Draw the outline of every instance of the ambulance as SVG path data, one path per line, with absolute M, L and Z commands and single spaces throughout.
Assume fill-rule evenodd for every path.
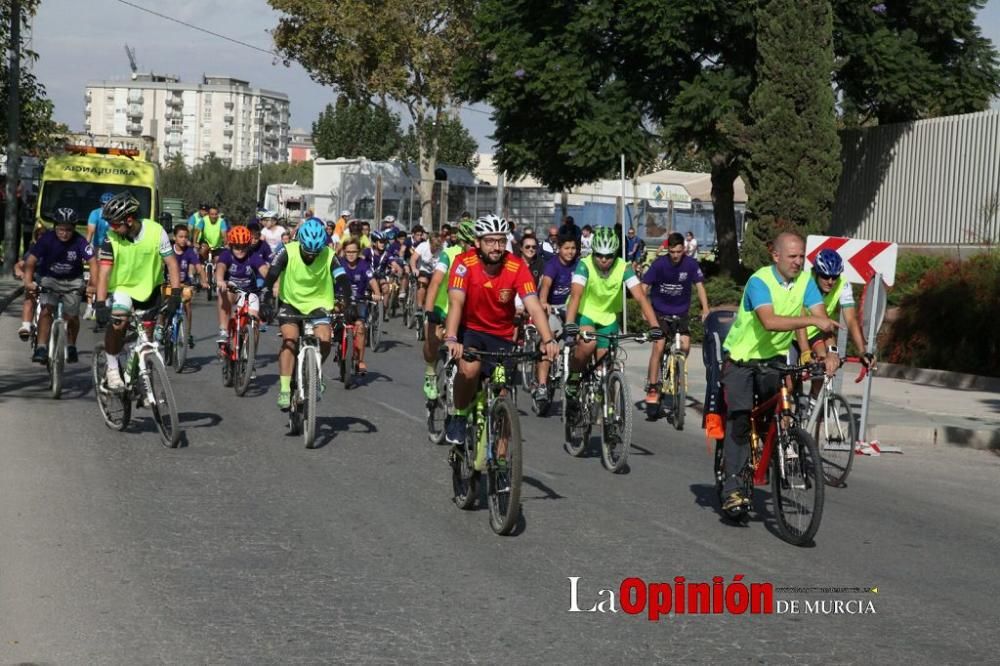
M 142 152 L 136 149 L 70 145 L 65 147 L 65 154 L 49 158 L 46 162 L 37 199 L 36 223 L 51 227 L 54 221 L 55 211 L 61 208 L 73 208 L 81 221 L 81 232 L 85 230 L 86 222 L 91 213 L 100 208 L 102 195 L 109 194 L 114 195 L 127 189 L 140 203 L 139 218 L 157 220 L 162 208 L 160 197 L 160 176 L 158 166 L 146 160 Z

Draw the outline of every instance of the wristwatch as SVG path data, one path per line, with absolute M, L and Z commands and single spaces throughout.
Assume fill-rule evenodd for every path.
M 839 350 L 836 346 L 828 346 L 827 348 L 827 352 L 829 353 L 838 354 Z

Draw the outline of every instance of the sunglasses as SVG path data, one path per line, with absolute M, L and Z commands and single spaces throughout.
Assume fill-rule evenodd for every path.
M 533 245 L 523 245 L 522 248 L 524 250 L 533 250 L 537 249 L 537 245 L 531 244 Z
M 594 255 L 597 259 L 608 260 L 612 260 L 617 258 L 617 254 L 612 253 L 610 254 L 594 253 Z
M 817 278 L 825 280 L 836 280 L 838 276 L 833 276 L 827 275 L 820 273 L 816 273 Z

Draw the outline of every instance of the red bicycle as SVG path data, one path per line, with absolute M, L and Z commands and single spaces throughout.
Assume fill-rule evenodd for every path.
M 355 329 L 353 313 L 335 313 L 332 317 L 334 334 L 332 339 L 336 342 L 335 359 L 339 367 L 340 379 L 347 390 L 353 385 L 354 377 L 357 373 L 357 363 L 355 359 Z
M 254 375 L 255 354 L 259 335 L 259 323 L 257 317 L 250 314 L 249 305 L 250 292 L 229 285 L 228 291 L 237 296 L 240 305 L 233 308 L 228 321 L 228 340 L 220 346 L 219 354 L 223 362 L 222 369 L 224 385 L 234 387 L 236 394 L 242 397 L 246 392 Z
M 774 372 L 780 376 L 780 389 L 775 395 L 760 403 L 756 394 L 751 415 L 750 450 L 746 465 L 739 475 L 742 480 L 744 495 L 749 500 L 741 507 L 727 512 L 730 518 L 744 521 L 752 505 L 751 499 L 754 486 L 771 484 L 775 518 L 779 534 L 787 542 L 800 546 L 810 543 L 818 530 L 822 516 L 824 497 L 824 477 L 822 460 L 815 439 L 798 425 L 794 410 L 794 399 L 784 379 L 806 373 L 811 376 L 817 367 L 813 364 L 794 366 L 773 362 L 753 366 L 755 372 Z M 726 477 L 723 440 L 716 440 L 714 471 L 720 506 L 724 500 L 723 488 Z

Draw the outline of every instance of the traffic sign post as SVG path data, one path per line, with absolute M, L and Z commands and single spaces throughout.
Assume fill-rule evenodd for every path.
M 862 331 L 869 349 L 873 348 L 886 311 L 886 286 L 893 286 L 898 248 L 896 243 L 839 237 L 810 235 L 807 239 L 806 258 L 811 266 L 820 251 L 830 249 L 836 251 L 844 261 L 844 275 L 849 283 L 865 285 L 862 300 Z M 859 452 L 877 456 L 880 451 L 901 452 L 897 447 L 879 447 L 867 441 L 867 431 L 872 379 L 872 373 L 867 373 L 863 390 L 857 446 Z M 841 312 L 841 328 L 838 333 L 838 349 L 847 350 L 847 332 L 844 318 Z M 838 375 L 835 387 L 838 392 L 842 380 Z

